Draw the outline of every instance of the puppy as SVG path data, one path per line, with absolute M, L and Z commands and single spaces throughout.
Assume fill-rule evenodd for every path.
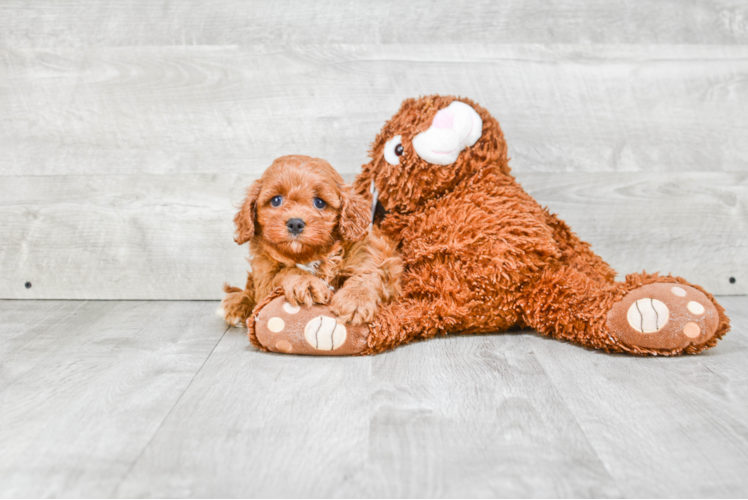
M 248 188 L 246 198 L 234 219 L 236 230 L 235 240 L 239 245 L 249 242 L 251 268 L 245 290 L 224 284 L 225 296 L 218 311 L 230 325 L 245 325 L 256 304 L 279 286 L 283 289 L 286 299 L 293 305 L 330 304 L 330 309 L 343 322 L 355 325 L 368 322 L 374 318 L 379 304 L 388 301 L 398 294 L 403 267 L 391 241 L 370 225 L 372 211 L 368 203 L 354 192 L 326 160 L 303 156 L 293 155 L 279 158 Z

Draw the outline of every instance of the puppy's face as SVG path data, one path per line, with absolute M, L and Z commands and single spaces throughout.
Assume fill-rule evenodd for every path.
M 285 166 L 264 179 L 257 201 L 257 222 L 264 240 L 286 256 L 302 256 L 328 248 L 334 243 L 335 229 L 341 206 L 340 191 L 336 182 L 329 175 L 325 175 L 315 169 L 295 168 Z
M 403 213 L 415 210 L 419 205 L 452 189 L 477 170 L 494 164 L 508 174 L 506 142 L 498 123 L 485 109 L 468 99 L 445 96 L 433 95 L 414 99 L 405 100 L 397 114 L 385 124 L 373 143 L 370 153 L 372 161 L 362 167 L 362 173 L 356 178 L 356 192 L 362 194 L 368 192 L 372 180 L 379 194 L 379 200 L 386 210 Z
M 242 208 L 235 218 L 237 229 L 236 241 L 241 244 L 254 237 L 256 243 L 298 263 L 308 262 L 327 252 L 336 240 L 357 241 L 365 236 L 370 216 L 369 205 L 364 199 L 353 194 L 337 172 L 324 160 L 302 156 L 288 156 L 277 159 L 248 191 L 248 195 Z

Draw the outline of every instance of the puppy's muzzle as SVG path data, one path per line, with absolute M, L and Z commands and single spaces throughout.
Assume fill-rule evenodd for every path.
M 305 222 L 299 218 L 288 219 L 286 225 L 290 233 L 295 236 L 301 234 L 305 226 Z

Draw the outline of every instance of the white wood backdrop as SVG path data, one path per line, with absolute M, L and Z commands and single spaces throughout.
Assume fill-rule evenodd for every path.
M 218 299 L 222 282 L 244 283 L 246 249 L 233 244 L 231 219 L 244 187 L 277 156 L 294 153 L 324 157 L 351 179 L 366 160 L 369 143 L 403 98 L 432 93 L 467 95 L 488 108 L 500 121 L 508 138 L 514 173 L 532 195 L 563 218 L 622 274 L 642 270 L 678 273 L 718 294 L 748 294 L 748 2 L 731 0 L 599 2 L 561 1 L 379 2 L 168 2 L 164 0 L 107 2 L 3 1 L 0 5 L 0 298 L 131 299 Z

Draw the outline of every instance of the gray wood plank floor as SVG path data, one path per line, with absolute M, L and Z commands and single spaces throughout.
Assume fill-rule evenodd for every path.
M 213 496 L 452 497 L 518 496 L 731 497 L 748 495 L 748 339 L 748 297 L 722 297 L 734 329 L 716 348 L 699 356 L 670 359 L 607 355 L 541 337 L 533 332 L 440 338 L 369 358 L 308 358 L 261 353 L 249 345 L 242 329 L 228 328 L 213 313 L 217 302 L 0 301 L 0 496 L 41 497 L 85 496 L 188 497 Z

